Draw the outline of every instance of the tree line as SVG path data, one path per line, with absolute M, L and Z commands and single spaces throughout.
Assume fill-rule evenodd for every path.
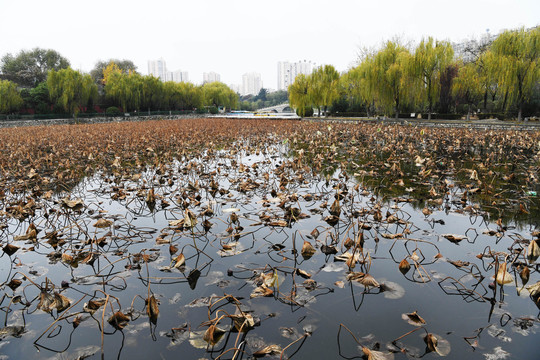
M 26 111 L 45 114 L 52 113 L 66 113 L 77 117 L 80 112 L 95 112 L 99 109 L 114 113 L 120 112 L 165 111 L 184 110 L 206 112 L 217 112 L 219 107 L 234 108 L 239 104 L 239 96 L 225 84 L 219 82 L 207 83 L 201 86 L 186 82 L 163 82 L 151 75 L 140 75 L 131 61 L 113 59 L 98 62 L 90 73 L 84 73 L 71 68 L 68 60 L 55 51 L 36 48 L 30 51 L 22 51 L 16 56 L 7 53 L 0 61 L 0 114 L 9 114 Z
M 472 44 L 463 50 L 465 57 L 455 57 L 452 45 L 446 41 L 437 41 L 430 37 L 423 40 L 413 49 L 397 41 L 388 41 L 377 51 L 366 51 L 356 66 L 340 75 L 332 65 L 325 65 L 317 68 L 309 75 L 300 74 L 288 90 L 290 103 L 300 116 L 310 116 L 315 108 L 319 114 L 326 114 L 329 108 L 333 113 L 364 113 L 368 116 L 380 115 L 400 117 L 400 113 L 426 113 L 429 120 L 434 113 L 460 116 L 465 113 L 468 120 L 473 110 L 479 109 L 484 113 L 514 113 L 520 121 L 524 112 L 529 115 L 538 115 L 540 110 L 540 68 L 538 63 L 540 47 L 540 27 L 527 30 L 521 29 L 504 31 L 495 40 Z

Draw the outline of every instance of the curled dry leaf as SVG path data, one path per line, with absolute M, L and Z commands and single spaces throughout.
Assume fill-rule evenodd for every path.
M 316 250 L 311 243 L 305 240 L 301 250 L 301 253 L 304 258 L 307 259 L 311 257 L 315 254 Z
M 183 253 L 180 253 L 177 257 L 173 259 L 174 264 L 173 267 L 177 269 L 185 265 L 185 257 Z
M 530 263 L 534 263 L 540 256 L 540 247 L 536 241 L 535 240 L 531 240 L 527 250 L 527 259 L 528 259 Z
M 503 262 L 499 267 L 496 277 L 496 282 L 500 285 L 508 284 L 513 282 L 513 278 L 511 274 L 507 271 L 507 266 L 506 262 Z
M 522 281 L 523 285 L 527 284 L 528 280 L 529 282 L 530 275 L 530 271 L 528 267 L 526 266 L 524 266 L 522 270 L 520 272 L 520 277 Z
M 3 247 L 3 251 L 9 256 L 13 255 L 19 248 L 20 247 L 11 244 L 7 244 Z
M 209 326 L 209 327 L 205 332 L 203 336 L 203 340 L 212 346 L 216 345 L 226 332 L 224 329 L 219 328 L 216 324 L 213 324 Z
M 263 357 L 267 355 L 275 355 L 279 354 L 283 351 L 282 350 L 281 346 L 274 344 L 265 347 L 253 353 L 254 358 L 255 357 Z
M 406 321 L 410 324 L 414 326 L 421 326 L 426 324 L 426 321 L 419 315 L 418 315 L 417 311 L 412 312 L 414 313 L 406 313 L 402 314 L 402 319 Z
M 401 273 L 405 275 L 410 269 L 411 268 L 410 264 L 405 257 L 399 264 L 399 269 Z
M 113 223 L 113 221 L 107 219 L 101 218 L 98 221 L 92 225 L 95 227 L 98 228 L 106 228 L 110 227 Z
M 450 353 L 451 349 L 450 343 L 446 340 L 439 336 L 431 333 L 424 336 L 424 341 L 429 352 L 435 352 L 441 356 L 446 356 Z
M 115 313 L 108 319 L 108 323 L 116 329 L 121 330 L 129 323 L 130 319 L 129 317 L 124 314 L 120 311 L 119 311 Z
M 156 324 L 158 316 L 159 316 L 159 310 L 158 303 L 154 295 L 151 295 L 146 301 L 147 309 L 147 313 L 151 322 L 154 324 Z

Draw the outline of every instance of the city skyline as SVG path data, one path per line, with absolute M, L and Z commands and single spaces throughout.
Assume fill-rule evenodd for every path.
M 238 84 L 246 71 L 256 71 L 267 88 L 278 89 L 276 65 L 279 61 L 302 61 L 306 59 L 320 65 L 331 64 L 340 72 L 346 71 L 356 62 L 363 49 L 380 48 L 383 42 L 398 37 L 404 42 L 416 43 L 428 36 L 456 43 L 488 33 L 495 34 L 505 29 L 529 28 L 539 25 L 540 2 L 532 0 L 519 0 L 509 3 L 503 0 L 456 1 L 451 4 L 429 0 L 368 2 L 349 0 L 299 0 L 295 1 L 251 2 L 246 0 L 190 2 L 163 0 L 156 6 L 148 6 L 147 1 L 113 1 L 95 0 L 90 7 L 87 3 L 62 0 L 47 2 L 29 0 L 24 2 L 7 1 L 0 4 L 1 14 L 7 14 L 0 23 L 0 32 L 7 34 L 0 43 L 0 57 L 35 48 L 53 49 L 69 60 L 73 68 L 87 72 L 91 71 L 97 62 L 116 58 L 132 61 L 142 75 L 147 71 L 147 60 L 159 58 L 166 59 L 168 67 L 188 72 L 192 83 L 202 83 L 203 73 L 211 70 L 219 74 L 224 84 Z M 180 18 L 178 14 L 189 14 Z

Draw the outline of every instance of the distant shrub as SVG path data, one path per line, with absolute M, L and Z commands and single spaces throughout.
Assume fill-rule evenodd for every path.
M 308 117 L 312 117 L 314 112 L 312 107 L 304 107 L 303 110 L 303 116 L 300 108 L 296 109 L 296 114 L 299 116 Z
M 118 115 L 122 113 L 121 112 L 116 106 L 111 106 L 106 109 L 106 114 L 114 115 Z

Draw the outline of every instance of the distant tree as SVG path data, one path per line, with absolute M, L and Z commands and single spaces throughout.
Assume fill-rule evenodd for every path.
M 442 72 L 452 60 L 453 56 L 453 49 L 449 43 L 445 41 L 436 41 L 430 37 L 427 40 L 423 39 L 415 50 L 414 55 L 409 68 L 412 74 L 419 81 L 423 82 L 423 91 L 419 91 L 420 99 L 426 102 L 428 106 L 428 119 L 430 119 L 434 104 L 439 95 L 440 87 L 440 77 Z
M 299 74 L 295 79 L 295 81 L 290 85 L 288 89 L 289 99 L 289 103 L 291 107 L 297 109 L 297 113 L 302 117 L 306 116 L 307 109 L 312 107 L 312 101 L 310 91 L 310 82 L 307 76 L 303 74 Z
M 309 77 L 310 86 L 309 87 L 311 94 L 311 100 L 318 110 L 318 116 L 320 116 L 322 106 L 325 115 L 328 109 L 328 108 L 339 96 L 339 80 L 340 76 L 336 69 L 331 65 L 325 65 L 319 67 L 313 71 Z
M 382 49 L 375 54 L 372 64 L 374 74 L 373 79 L 376 83 L 372 85 L 377 94 L 377 98 L 381 106 L 388 112 L 395 112 L 395 118 L 397 119 L 399 115 L 400 107 L 407 99 L 409 90 L 413 90 L 411 85 L 413 79 L 408 76 L 408 67 L 411 60 L 411 56 L 408 50 L 403 46 L 396 42 L 388 41 Z
M 28 109 L 34 109 L 38 113 L 48 113 L 51 111 L 51 107 L 52 103 L 50 97 L 46 81 L 40 83 L 35 87 L 31 89 L 21 89 L 21 95 L 24 100 L 24 107 Z
M 267 99 L 267 93 L 268 93 L 267 89 L 263 88 L 261 88 L 256 98 L 258 100 L 266 101 Z
M 441 72 L 440 79 L 439 104 L 439 111 L 444 114 L 450 113 L 450 108 L 453 103 L 452 91 L 452 87 L 453 79 L 457 76 L 458 72 L 458 66 L 452 62 L 451 64 L 447 65 L 445 69 Z
M 23 100 L 18 91 L 16 84 L 10 81 L 6 80 L 0 80 L 0 113 L 4 114 L 8 114 L 15 111 L 18 111 L 23 104 Z
M 477 66 L 471 62 L 460 66 L 459 68 L 457 77 L 453 79 L 452 90 L 453 95 L 467 104 L 467 120 L 470 120 L 471 106 L 481 99 L 482 91 L 482 87 L 480 75 L 479 75 Z
M 353 68 L 343 75 L 340 83 L 344 93 L 348 94 L 349 102 L 352 107 L 359 104 L 365 104 L 369 117 L 370 115 L 370 110 L 373 110 L 376 97 L 376 90 L 377 86 L 373 63 L 374 54 L 364 56 L 360 63 L 360 64 Z
M 53 70 L 57 71 L 63 69 L 68 68 L 70 64 L 68 60 L 60 55 L 56 50 L 35 48 L 30 51 L 22 50 L 16 57 L 9 53 L 4 56 L 1 60 L 0 69 L 4 76 L 15 82 L 21 86 L 28 87 L 34 87 L 39 83 L 47 80 L 48 71 Z
M 221 106 L 231 109 L 236 107 L 238 103 L 239 99 L 237 93 L 232 90 L 226 85 L 220 82 L 213 82 L 211 83 L 207 83 L 202 86 L 202 90 L 204 102 L 205 106 L 213 106 L 217 108 Z
M 66 68 L 58 71 L 50 70 L 47 80 L 47 85 L 51 99 L 63 107 L 65 111 L 71 114 L 76 118 L 81 108 L 87 106 L 90 100 L 97 98 L 97 87 L 90 75 L 81 73 L 70 68 Z
M 540 72 L 539 60 L 540 52 L 540 26 L 528 31 L 523 29 L 518 30 L 506 31 L 499 35 L 492 45 L 491 50 L 498 61 L 493 65 L 498 76 L 498 81 L 500 85 L 506 92 L 512 103 L 516 104 L 518 108 L 518 120 L 522 120 L 522 115 L 523 105 L 531 96 L 539 80 Z
M 104 82 L 105 75 L 104 71 L 112 64 L 116 65 L 116 68 L 125 73 L 136 72 L 137 68 L 131 60 L 110 59 L 106 61 L 101 60 L 96 63 L 94 67 L 90 72 L 90 74 L 95 82 L 98 84 L 103 84 Z

